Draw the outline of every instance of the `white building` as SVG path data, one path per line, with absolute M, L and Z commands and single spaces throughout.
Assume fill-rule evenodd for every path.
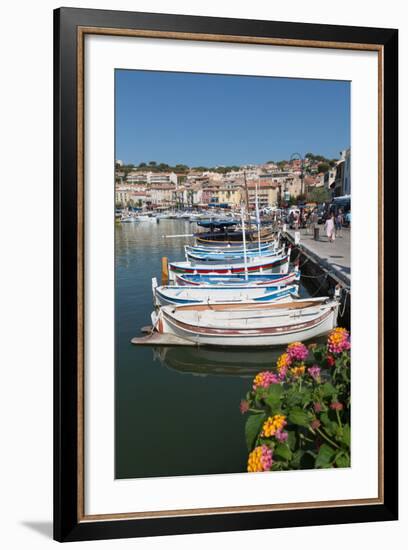
M 172 184 L 177 185 L 178 180 L 177 179 L 177 174 L 173 172 L 167 173 L 161 173 L 149 172 L 147 175 L 147 183 L 150 185 L 157 185 Z

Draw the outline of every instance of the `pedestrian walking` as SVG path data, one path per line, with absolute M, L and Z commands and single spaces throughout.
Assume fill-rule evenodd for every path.
M 331 213 L 330 217 L 326 220 L 325 225 L 325 229 L 329 242 L 334 242 L 335 240 L 335 218 L 334 213 Z

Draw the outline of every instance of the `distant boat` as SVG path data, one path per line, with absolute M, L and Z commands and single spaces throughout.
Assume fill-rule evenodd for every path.
M 300 280 L 300 270 L 295 270 L 286 274 L 282 273 L 249 273 L 246 278 L 243 274 L 218 275 L 214 274 L 207 275 L 195 274 L 176 274 L 175 283 L 180 286 L 184 285 L 191 286 L 249 286 L 267 286 L 288 284 Z
M 271 287 L 255 286 L 238 287 L 204 286 L 157 286 L 153 285 L 153 290 L 155 305 L 159 306 L 204 303 L 213 304 L 217 303 L 236 302 L 252 302 L 289 301 L 298 295 L 298 285 L 269 286 Z
M 236 274 L 259 272 L 271 273 L 278 268 L 280 273 L 288 273 L 290 254 L 283 254 L 264 258 L 254 258 L 253 261 L 245 263 L 205 264 L 206 263 L 196 264 L 189 261 L 173 262 L 169 263 L 169 277 L 173 282 L 177 274 Z
M 326 297 L 294 301 L 290 303 L 203 304 L 172 306 L 165 306 L 152 314 L 153 325 L 156 331 L 163 334 L 172 334 L 191 342 L 202 345 L 229 347 L 264 347 L 284 345 L 297 341 L 302 341 L 317 337 L 327 333 L 336 326 L 339 303 Z
M 134 223 L 139 221 L 135 216 L 131 215 L 127 214 L 129 215 L 122 215 L 121 219 L 120 217 L 120 222 L 123 223 Z

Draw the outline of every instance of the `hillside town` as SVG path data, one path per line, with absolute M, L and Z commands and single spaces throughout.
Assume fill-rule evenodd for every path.
M 194 209 L 220 208 L 234 210 L 243 202 L 247 203 L 250 209 L 255 209 L 256 197 L 260 208 L 275 207 L 284 207 L 301 202 L 330 202 L 333 198 L 350 195 L 351 182 L 350 173 L 350 149 L 340 151 L 339 159 L 327 159 L 323 156 L 307 153 L 304 158 L 297 154 L 292 155 L 291 160 L 238 166 L 194 167 L 179 164 L 173 167 L 166 164 L 153 161 L 136 165 L 125 165 L 120 159 L 115 162 L 115 203 L 118 208 L 130 207 L 145 210 Z

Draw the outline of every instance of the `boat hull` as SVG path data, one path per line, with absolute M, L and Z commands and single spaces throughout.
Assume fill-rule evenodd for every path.
M 209 263 L 213 264 L 226 263 L 243 263 L 245 258 L 244 252 L 230 253 L 223 253 L 219 252 L 211 253 L 206 252 L 202 253 L 191 252 L 186 249 L 186 256 L 189 261 L 197 263 Z M 247 252 L 247 261 L 248 263 L 261 258 L 268 258 L 283 255 L 284 249 L 273 249 L 261 250 L 261 252 L 252 250 Z
M 289 285 L 281 287 L 215 287 L 196 287 L 181 286 L 183 287 L 172 286 L 168 287 L 164 286 L 154 287 L 153 291 L 155 304 L 160 307 L 170 305 L 209 303 L 223 303 L 230 302 L 234 303 L 241 302 L 253 303 L 277 301 L 291 301 L 297 294 L 297 285 Z
M 278 269 L 280 273 L 287 273 L 289 268 L 289 258 L 288 254 L 283 256 L 273 257 L 269 259 L 258 260 L 247 264 L 247 267 L 243 264 L 212 264 L 208 265 L 198 264 L 193 264 L 190 262 L 175 262 L 169 264 L 169 274 L 170 280 L 174 282 L 177 274 L 236 274 L 245 273 L 246 269 L 248 273 L 262 272 L 263 273 L 272 273 L 273 271 Z
M 294 312 L 294 316 L 283 317 L 283 324 L 276 324 L 272 318 L 267 318 L 258 319 L 258 326 L 245 327 L 241 320 L 233 319 L 229 321 L 221 320 L 218 324 L 215 313 L 213 323 L 203 321 L 201 325 L 199 315 L 196 323 L 189 322 L 178 314 L 179 307 L 173 309 L 169 307 L 161 309 L 156 324 L 156 328 L 159 332 L 172 334 L 200 345 L 223 347 L 266 347 L 283 346 L 293 342 L 309 340 L 326 334 L 336 326 L 337 322 L 338 303 L 333 301 L 328 304 L 316 307 L 312 306 Z
M 233 285 L 238 287 L 241 286 L 248 286 L 248 282 L 252 286 L 267 286 L 288 284 L 300 280 L 300 271 L 293 271 L 286 274 L 275 273 L 267 274 L 256 273 L 248 275 L 248 279 L 246 280 L 244 275 L 239 274 L 231 275 L 177 275 L 175 281 L 178 286 L 228 286 Z

